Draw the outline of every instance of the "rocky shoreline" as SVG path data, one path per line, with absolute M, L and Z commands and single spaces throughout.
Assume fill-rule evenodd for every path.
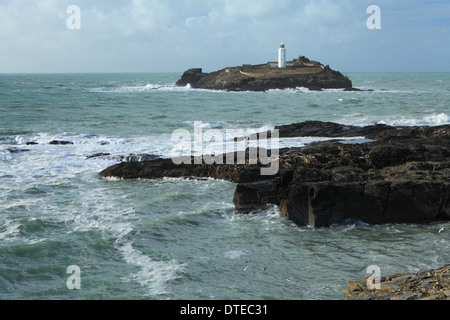
M 102 171 L 99 176 L 127 179 L 157 179 L 165 177 L 200 178 L 206 177 L 227 180 L 237 184 L 233 200 L 237 214 L 256 213 L 267 206 L 277 205 L 282 216 L 302 226 L 327 227 L 331 225 L 359 221 L 371 224 L 398 223 L 425 223 L 450 220 L 450 125 L 431 127 L 394 127 L 383 125 L 359 127 L 326 122 L 311 121 L 277 127 L 281 138 L 298 137 L 327 137 L 333 140 L 312 143 L 302 148 L 279 149 L 280 170 L 276 175 L 267 177 L 260 174 L 261 164 L 226 165 L 210 164 L 187 164 L 175 165 L 172 160 L 159 158 L 142 162 L 130 161 L 117 164 Z M 342 291 L 346 300 L 450 300 L 450 264 L 441 268 L 417 273 L 400 273 L 381 277 L 381 286 L 379 290 L 370 290 L 367 284 L 368 278 L 348 283 L 348 287 Z M 343 140 L 344 137 L 355 137 L 355 141 Z M 192 163 L 200 159 L 191 158 Z M 223 155 L 225 164 L 227 155 Z
M 280 149 L 278 158 L 280 169 L 275 176 L 264 176 L 260 175 L 261 164 L 208 164 L 199 159 L 201 164 L 187 164 L 175 165 L 171 159 L 155 159 L 151 161 L 119 163 L 100 172 L 100 176 L 127 179 L 157 179 L 165 177 L 200 178 L 211 178 L 227 180 L 237 184 L 233 200 L 237 213 L 248 214 L 271 205 L 277 205 L 283 217 L 303 226 L 326 227 L 352 220 L 373 224 L 394 223 L 425 223 L 450 220 L 450 125 L 434 127 L 394 127 L 383 125 L 360 127 L 324 122 L 311 121 L 277 127 L 281 137 L 327 137 L 336 139 L 308 144 L 302 148 Z M 365 141 L 342 141 L 342 137 L 366 137 Z
M 370 290 L 367 284 L 368 278 L 358 281 L 348 283 L 348 288 L 344 289 L 345 300 L 450 300 L 450 264 L 433 270 L 422 270 L 416 273 L 408 273 L 406 272 L 380 277 L 380 288 Z

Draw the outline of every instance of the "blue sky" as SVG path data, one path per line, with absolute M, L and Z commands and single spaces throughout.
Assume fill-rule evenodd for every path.
M 329 65 L 334 69 L 344 72 L 450 72 L 450 0 L 341 0 L 159 0 L 0 0 L 0 73 L 31 72 L 181 72 L 192 67 L 203 67 L 205 71 L 212 71 L 228 66 L 240 65 L 246 63 L 262 63 L 277 59 L 277 50 L 281 41 L 286 43 L 289 60 L 302 55 Z M 381 8 L 381 30 L 368 30 L 366 22 L 370 15 L 366 10 L 372 4 Z M 66 22 L 70 15 L 66 11 L 69 5 L 77 5 L 81 10 L 81 30 L 72 30 L 67 27 Z

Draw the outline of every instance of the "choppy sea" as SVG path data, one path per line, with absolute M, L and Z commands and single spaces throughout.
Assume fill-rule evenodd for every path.
M 342 291 L 348 282 L 368 277 L 368 266 L 377 265 L 382 274 L 436 268 L 450 262 L 450 223 L 439 222 L 426 225 L 392 224 L 373 226 L 358 222 L 324 229 L 298 226 L 281 218 L 275 206 L 251 215 L 236 215 L 232 201 L 235 183 L 210 179 L 203 180 L 163 179 L 157 181 L 104 179 L 97 176 L 100 171 L 130 154 L 170 155 L 174 147 L 171 135 L 177 129 L 194 130 L 194 124 L 200 122 L 203 128 L 220 130 L 239 129 L 254 131 L 270 130 L 277 125 L 313 120 L 359 125 L 382 123 L 396 126 L 423 125 L 432 126 L 450 123 L 450 73 L 348 73 L 355 87 L 374 91 L 345 92 L 341 90 L 309 91 L 303 87 L 293 90 L 272 90 L 264 93 L 212 91 L 173 86 L 182 74 L 0 74 L 0 299 L 53 299 L 254 300 L 336 300 L 344 298 Z M 70 141 L 71 145 L 50 145 L 51 140 Z M 313 139 L 306 137 L 295 141 L 299 146 Z M 68 272 L 68 266 L 78 266 L 77 273 Z M 106 153 L 110 156 L 85 158 L 98 153 Z M 79 289 L 70 290 L 70 283 L 79 285 Z

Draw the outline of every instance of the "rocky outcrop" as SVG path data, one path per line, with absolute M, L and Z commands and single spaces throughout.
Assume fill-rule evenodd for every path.
M 280 165 L 282 169 L 278 177 L 266 183 L 271 186 L 262 187 L 260 183 L 239 184 L 234 198 L 237 210 L 243 213 L 271 204 L 278 205 L 283 216 L 301 225 L 309 225 L 320 227 L 341 223 L 347 220 L 360 220 L 369 224 L 390 223 L 424 223 L 432 221 L 450 219 L 450 149 L 450 126 L 407 128 L 395 128 L 384 126 L 357 128 L 342 126 L 330 126 L 336 128 L 324 134 L 332 136 L 346 132 L 351 136 L 363 134 L 375 140 L 367 143 L 347 143 L 343 141 L 329 141 L 310 144 L 304 148 L 293 148 L 280 155 Z M 269 199 L 266 195 L 267 188 L 274 188 L 274 183 L 278 196 L 274 202 L 272 195 Z M 297 129 L 310 127 L 311 123 L 295 125 Z
M 156 157 L 156 159 L 149 161 L 128 161 L 120 163 L 105 169 L 98 174 L 103 177 L 115 177 L 123 179 L 157 179 L 166 177 L 175 178 L 212 178 L 224 180 L 237 183 L 242 182 L 254 182 L 262 179 L 260 172 L 260 166 L 256 165 L 248 165 L 206 164 L 203 160 L 192 157 L 188 163 L 184 163 L 177 165 L 177 159 L 167 159 Z M 226 163 L 227 155 L 223 155 L 223 163 Z
M 358 281 L 348 283 L 348 288 L 344 289 L 345 300 L 450 300 L 450 264 L 441 268 L 432 270 L 423 270 L 416 273 L 400 273 L 381 277 L 379 289 L 373 288 L 371 290 L 367 284 L 368 278 Z
M 54 140 L 49 143 L 52 145 L 73 145 L 74 143 L 70 141 L 62 141 L 58 140 Z
M 324 66 L 320 64 L 309 66 L 293 66 L 282 69 L 271 67 L 269 64 L 255 66 L 245 65 L 242 67 L 233 67 L 227 68 L 211 73 L 205 73 L 199 68 L 187 70 L 176 84 L 178 86 L 185 86 L 189 85 L 193 88 L 233 91 L 264 91 L 272 89 L 282 89 L 303 87 L 312 90 L 332 89 L 340 88 L 348 90 L 352 90 L 352 83 L 350 79 L 342 75 L 340 72 L 332 70 L 329 66 Z
M 428 127 L 393 127 L 382 125 L 359 127 L 320 122 L 306 122 L 298 124 L 277 127 L 281 137 L 308 136 L 318 136 L 336 138 L 335 140 L 312 143 L 303 148 L 294 148 L 279 150 L 279 161 L 280 169 L 275 176 L 264 176 L 260 175 L 261 164 L 215 164 L 209 165 L 197 160 L 198 164 L 175 165 L 171 159 L 157 159 L 153 161 L 122 163 L 106 169 L 99 174 L 105 177 L 112 176 L 127 179 L 141 178 L 154 179 L 165 177 L 210 177 L 238 183 L 233 200 L 237 212 L 245 214 L 276 204 L 284 217 L 300 225 L 324 227 L 350 220 L 359 220 L 370 224 L 389 223 L 424 223 L 440 220 L 450 220 L 450 130 L 450 126 Z M 340 137 L 364 137 L 371 140 L 343 141 Z M 192 157 L 191 163 L 196 163 Z

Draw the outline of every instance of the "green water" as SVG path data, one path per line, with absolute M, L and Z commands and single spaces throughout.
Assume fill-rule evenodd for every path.
M 450 262 L 450 224 L 441 222 L 428 225 L 392 225 L 374 226 L 354 224 L 323 229 L 296 226 L 280 217 L 275 207 L 247 216 L 236 215 L 232 201 L 235 184 L 214 180 L 196 181 L 177 179 L 123 181 L 98 177 L 98 171 L 118 162 L 117 156 L 135 153 L 169 154 L 172 148 L 171 133 L 177 129 L 193 130 L 195 121 L 201 121 L 205 129 L 239 129 L 254 130 L 269 129 L 277 125 L 312 120 L 330 121 L 358 125 L 381 123 L 393 125 L 437 125 L 450 123 L 450 74 L 348 74 L 356 87 L 375 89 L 371 92 L 276 90 L 264 93 L 232 93 L 173 87 L 180 74 L 64 74 L 60 75 L 0 75 L 0 299 L 340 299 L 347 282 L 368 276 L 367 267 L 378 265 L 383 274 L 439 267 Z M 69 290 L 66 282 L 70 275 L 66 268 L 76 264 L 80 269 L 81 290 Z M 47 143 L 54 139 L 72 141 L 74 145 L 52 146 Z M 101 152 L 111 156 L 86 160 L 86 156 Z M 7 150 L 14 147 L 31 151 L 14 153 Z M 27 141 L 39 144 L 26 146 Z

